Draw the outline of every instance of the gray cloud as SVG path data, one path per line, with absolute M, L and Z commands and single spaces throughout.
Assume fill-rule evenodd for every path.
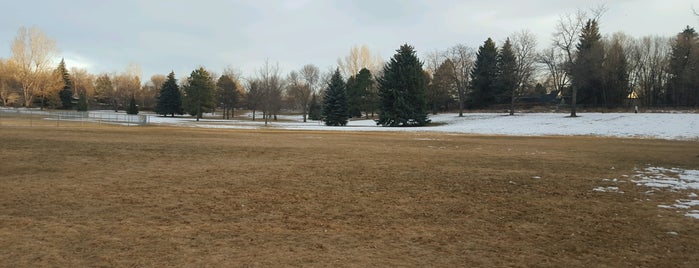
M 179 76 L 184 76 L 200 65 L 218 72 L 229 65 L 242 70 L 245 75 L 251 75 L 266 59 L 279 63 L 284 71 L 300 68 L 303 64 L 314 63 L 324 70 L 335 63 L 337 58 L 345 55 L 354 44 L 366 44 L 387 60 L 402 43 L 409 43 L 415 46 L 420 54 L 462 43 L 476 47 L 489 37 L 501 42 L 507 35 L 522 29 L 529 29 L 537 35 L 541 46 L 547 46 L 559 15 L 597 4 L 593 1 L 566 1 L 544 0 L 522 1 L 499 0 L 481 1 L 412 1 L 390 0 L 329 1 L 315 0 L 265 1 L 173 1 L 153 0 L 81 1 L 16 1 L 4 7 L 4 15 L 0 17 L 0 41 L 8 45 L 4 48 L 0 47 L 0 57 L 10 57 L 9 44 L 20 26 L 38 26 L 56 41 L 69 65 L 83 64 L 93 73 L 123 71 L 130 62 L 140 65 L 145 77 L 158 73 L 163 75 L 173 69 Z M 682 30 L 686 25 L 695 26 L 699 21 L 691 12 L 692 5 L 699 6 L 699 0 L 623 0 L 607 3 L 608 10 L 601 22 L 602 33 L 624 31 L 633 36 L 652 35 L 671 36 Z

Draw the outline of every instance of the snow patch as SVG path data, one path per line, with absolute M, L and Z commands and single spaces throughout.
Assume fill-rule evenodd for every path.
M 622 193 L 624 192 L 620 192 L 618 187 L 614 186 L 609 186 L 607 187 L 597 187 L 593 189 L 593 191 L 598 192 L 613 192 Z
M 569 118 L 565 113 L 528 113 L 517 116 L 504 116 L 498 113 L 469 113 L 461 117 L 453 113 L 448 113 L 429 116 L 435 126 L 420 127 L 394 128 L 377 126 L 375 121 L 371 119 L 357 119 L 349 121 L 346 127 L 332 127 L 324 126 L 322 122 L 310 120 L 304 123 L 301 115 L 280 115 L 279 118 L 285 121 L 272 121 L 268 125 L 278 128 L 295 130 L 366 131 L 411 132 L 436 132 L 460 134 L 506 135 L 523 136 L 540 136 L 553 135 L 576 136 L 601 136 L 651 138 L 681 140 L 699 140 L 699 114 L 689 113 L 645 113 L 641 114 L 627 113 L 586 113 L 576 118 Z M 241 128 L 240 125 L 252 128 L 264 128 L 264 122 L 260 120 L 226 120 L 202 119 L 199 123 L 190 117 L 170 117 L 150 116 L 149 122 L 155 124 L 178 125 L 194 125 L 198 127 L 217 128 Z M 244 117 L 251 117 L 251 114 L 245 114 Z
M 686 213 L 685 212 L 685 216 L 690 217 L 695 219 L 699 219 L 699 210 L 693 210 L 691 211 L 690 211 Z
M 668 189 L 675 191 L 692 189 L 699 190 L 699 170 L 685 170 L 677 168 L 648 167 L 643 170 L 636 172 L 638 173 L 632 177 L 637 179 L 632 181 L 638 184 L 636 185 L 649 187 L 656 190 L 661 188 Z
M 633 181 L 639 186 L 643 186 L 651 188 L 646 194 L 651 194 L 656 191 L 668 190 L 670 191 L 699 190 L 699 170 L 688 170 L 676 168 L 648 167 L 641 170 L 636 170 L 637 174 L 633 175 Z M 688 199 L 684 199 L 676 200 L 674 204 L 669 205 L 663 204 L 657 207 L 667 209 L 674 209 L 680 211 L 686 211 L 684 215 L 692 218 L 699 219 L 699 210 L 694 208 L 699 208 L 699 197 L 695 192 L 687 194 Z

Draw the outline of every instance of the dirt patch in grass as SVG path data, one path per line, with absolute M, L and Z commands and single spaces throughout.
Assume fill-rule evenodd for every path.
M 682 197 L 688 192 L 658 192 L 650 195 L 630 181 L 618 183 L 621 193 L 594 192 L 606 179 L 621 178 L 646 165 L 698 169 L 699 144 L 692 142 L 582 137 L 499 137 L 419 133 L 353 133 L 190 129 L 159 127 L 4 127 L 0 128 L 0 266 L 12 267 L 141 266 L 338 266 L 342 267 L 393 266 L 489 267 L 498 266 L 531 267 L 696 267 L 699 262 L 699 221 L 656 206 Z

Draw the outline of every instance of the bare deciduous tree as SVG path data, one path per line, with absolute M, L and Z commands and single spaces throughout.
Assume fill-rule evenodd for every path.
M 15 79 L 16 65 L 12 61 L 0 59 L 0 105 L 5 106 L 17 103 L 20 99 L 19 82 Z
M 468 89 L 470 82 L 470 73 L 474 66 L 476 53 L 475 49 L 462 44 L 458 44 L 447 50 L 446 57 L 452 61 L 452 64 L 448 65 L 454 69 L 450 72 L 453 76 L 452 78 L 459 104 L 459 116 L 463 117 L 464 104 L 468 93 Z
M 24 104 L 25 107 L 30 107 L 36 94 L 39 92 L 46 83 L 45 79 L 52 79 L 50 74 L 54 68 L 53 64 L 53 60 L 58 53 L 54 40 L 46 36 L 42 30 L 36 27 L 29 28 L 21 27 L 12 43 L 12 60 L 17 67 L 16 77 L 21 85 Z
M 42 109 L 50 106 L 54 107 L 58 105 L 61 101 L 59 97 L 59 93 L 65 85 L 62 77 L 62 73 L 57 69 L 52 70 L 54 71 L 48 72 L 43 72 L 38 74 L 36 82 L 36 89 L 33 95 L 40 99 L 41 103 L 40 108 Z
M 302 81 L 302 75 L 295 71 L 291 71 L 288 75 L 287 80 L 288 91 L 288 95 L 293 98 L 294 102 L 302 109 L 303 115 L 303 122 L 307 122 L 308 108 L 312 91 L 310 85 L 304 81 Z
M 159 74 L 155 74 L 147 81 L 144 84 L 141 88 L 136 97 L 137 101 L 141 104 L 141 109 L 155 109 L 157 98 L 167 78 L 165 75 Z
M 536 38 L 533 33 L 527 30 L 523 30 L 512 35 L 512 43 L 516 61 L 516 87 L 512 91 L 510 111 L 510 115 L 514 115 L 514 106 L 517 94 L 519 94 L 529 82 L 535 70 L 534 64 L 536 57 L 536 47 L 537 45 Z
M 425 71 L 426 71 L 431 75 L 429 76 L 434 76 L 434 75 L 441 64 L 444 62 L 446 53 L 444 51 L 437 50 L 430 52 L 426 53 L 424 57 L 421 57 L 424 59 L 425 63 Z
M 94 87 L 96 76 L 88 72 L 88 70 L 84 68 L 80 68 L 72 67 L 71 70 L 71 77 L 75 92 L 76 95 L 83 94 L 89 99 L 93 98 L 95 95 L 95 87 Z
M 344 77 L 352 77 L 357 75 L 361 69 L 365 68 L 371 71 L 371 73 L 377 73 L 383 66 L 383 61 L 379 54 L 372 54 L 368 47 L 366 45 L 358 46 L 356 45 L 350 49 L 350 53 L 343 59 L 343 58 L 338 59 L 338 65 Z
M 667 72 L 667 67 L 669 63 L 669 56 L 671 52 L 671 39 L 662 37 L 656 37 L 647 36 L 640 39 L 638 43 L 638 49 L 641 56 L 635 70 L 638 81 L 636 89 L 638 90 L 637 94 L 641 97 L 643 104 L 648 106 L 661 105 L 663 95 L 669 76 Z
M 296 100 L 302 108 L 304 113 L 303 117 L 303 121 L 306 122 L 308 116 L 311 99 L 312 95 L 317 92 L 316 91 L 320 77 L 320 71 L 318 67 L 312 64 L 305 64 L 300 71 L 300 78 L 303 80 L 304 84 L 296 90 L 294 96 Z
M 301 77 L 304 81 L 310 88 L 312 92 L 316 92 L 317 90 L 318 84 L 320 80 L 320 69 L 316 66 L 312 64 L 307 64 L 302 67 L 302 68 L 300 72 Z
M 559 94 L 563 94 L 563 90 L 569 83 L 569 79 L 567 74 L 565 70 L 565 66 L 566 62 L 565 55 L 562 54 L 561 51 L 554 47 L 551 47 L 544 50 L 538 54 L 536 58 L 538 63 L 545 65 L 549 74 L 549 79 Z
M 271 65 L 267 59 L 263 66 L 258 71 L 258 76 L 260 92 L 260 107 L 263 113 L 263 117 L 265 120 L 265 125 L 268 125 L 269 120 L 274 116 L 275 121 L 276 120 L 276 116 L 281 107 L 282 97 L 282 93 L 284 86 L 284 82 L 280 75 L 279 67 L 278 64 Z
M 563 69 L 569 78 L 575 58 L 575 47 L 584 25 L 589 19 L 598 21 L 606 10 L 606 6 L 602 5 L 590 10 L 590 13 L 582 9 L 578 9 L 575 14 L 566 14 L 560 17 L 556 27 L 556 31 L 553 35 L 553 42 L 554 46 L 561 50 L 565 58 L 565 65 Z M 571 117 L 576 117 L 577 92 L 577 88 L 573 86 L 571 94 Z
M 113 76 L 112 80 L 112 84 L 114 88 L 114 93 L 115 93 L 113 102 L 115 111 L 116 111 L 121 107 L 125 108 L 130 98 L 139 94 L 141 89 L 140 70 L 136 65 L 130 64 L 126 71 L 120 74 Z

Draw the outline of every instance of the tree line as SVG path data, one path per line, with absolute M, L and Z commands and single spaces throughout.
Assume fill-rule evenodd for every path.
M 466 109 L 499 109 L 505 107 L 513 115 L 517 101 L 526 96 L 555 95 L 557 103 L 569 106 L 574 117 L 578 106 L 589 107 L 618 108 L 629 104 L 651 107 L 699 107 L 699 38 L 695 30 L 688 26 L 671 38 L 652 36 L 636 38 L 620 33 L 603 36 L 599 31 L 603 9 L 560 16 L 550 46 L 540 50 L 532 33 L 525 30 L 512 34 L 499 45 L 489 37 L 477 48 L 462 44 L 424 54 L 424 61 L 418 58 L 415 49 L 407 44 L 400 47 L 390 61 L 385 63 L 365 46 L 354 46 L 346 57 L 339 59 L 337 67 L 324 72 L 311 63 L 283 75 L 278 66 L 267 61 L 249 78 L 228 67 L 220 76 L 201 66 L 179 81 L 172 72 L 168 75 L 155 75 L 143 83 L 138 65 L 129 65 L 124 72 L 94 75 L 81 68 L 67 69 L 64 61 L 52 66 L 58 51 L 55 43 L 38 28 L 20 28 L 11 46 L 12 56 L 8 59 L 0 59 L 0 105 L 85 110 L 89 108 L 105 108 L 136 113 L 140 110 L 152 110 L 161 115 L 176 115 L 189 114 L 199 119 L 206 113 L 218 110 L 224 119 L 233 118 L 235 109 L 250 109 L 253 120 L 275 121 L 280 111 L 297 111 L 306 120 L 324 120 L 327 125 L 344 125 L 352 117 L 377 118 L 379 124 L 393 126 L 426 125 L 429 121 L 426 114 L 457 110 L 461 116 Z

